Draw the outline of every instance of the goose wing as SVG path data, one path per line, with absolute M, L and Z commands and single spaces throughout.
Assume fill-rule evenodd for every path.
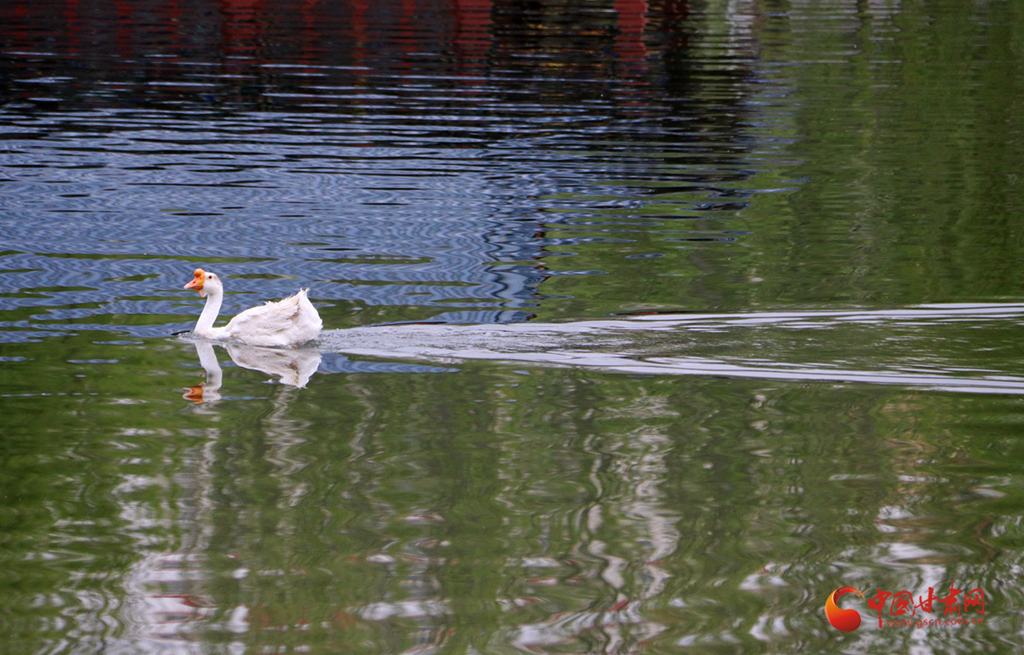
M 255 345 L 268 345 L 273 346 L 294 345 L 315 338 L 323 326 L 319 316 L 306 296 L 306 291 L 302 289 L 299 293 L 277 302 L 272 302 L 244 311 L 233 318 L 225 328 L 229 337 Z

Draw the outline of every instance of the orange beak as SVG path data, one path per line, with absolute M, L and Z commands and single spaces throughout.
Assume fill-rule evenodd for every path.
M 194 274 L 194 279 L 188 282 L 183 288 L 186 289 L 193 289 L 199 291 L 203 291 L 205 276 L 205 272 L 201 269 L 195 269 Z

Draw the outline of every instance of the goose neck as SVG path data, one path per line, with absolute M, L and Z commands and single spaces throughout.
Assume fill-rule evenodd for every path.
M 219 314 L 223 299 L 223 295 L 219 289 L 209 289 L 206 303 L 196 325 L 195 334 L 199 336 L 211 336 L 213 332 L 213 325 Z

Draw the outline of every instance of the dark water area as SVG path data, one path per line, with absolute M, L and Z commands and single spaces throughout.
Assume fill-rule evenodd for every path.
M 713 70 L 689 81 L 684 32 L 672 27 L 690 13 L 686 6 L 664 8 L 658 72 L 647 71 L 643 5 L 634 3 L 623 27 L 615 10 L 597 5 L 556 18 L 551 26 L 532 24 L 545 13 L 516 6 L 430 6 L 315 3 L 272 8 L 261 3 L 200 4 L 176 9 L 79 7 L 45 20 L 30 13 L 53 11 L 36 4 L 9 19 L 7 113 L 11 148 L 5 153 L 9 212 L 41 210 L 53 220 L 18 221 L 10 230 L 10 267 L 27 268 L 59 305 L 70 278 L 106 297 L 103 281 L 153 275 L 144 280 L 118 280 L 118 296 L 133 297 L 117 314 L 176 314 L 166 278 L 196 261 L 222 265 L 242 291 L 272 299 L 295 287 L 280 280 L 283 260 L 291 277 L 317 283 L 315 294 L 334 303 L 333 325 L 432 318 L 477 322 L 521 320 L 535 311 L 553 277 L 607 274 L 590 263 L 555 267 L 545 261 L 590 244 L 613 248 L 617 259 L 672 254 L 686 243 L 733 242 L 735 232 L 717 218 L 744 206 L 748 193 L 729 186 L 754 176 L 743 156 L 755 139 L 739 127 L 744 70 Z M 633 236 L 654 226 L 635 206 L 670 195 L 690 202 L 657 202 L 660 248 Z M 693 102 L 664 87 L 716 86 L 715 97 Z M 49 261 L 23 256 L 42 240 L 55 250 Z M 57 321 L 112 313 L 53 309 Z M 60 43 L 60 54 L 37 55 L 50 38 Z M 568 301 L 554 311 L 590 313 Z M 91 279 L 97 261 L 106 261 L 104 278 Z M 654 90 L 644 79 L 662 77 Z M 710 225 L 690 225 L 705 215 Z
M 9 653 L 875 653 L 1017 652 L 1024 623 L 1024 439 L 1024 226 L 1024 6 L 1004 1 L 904 3 L 886 0 L 526 1 L 11 0 L 0 6 L 0 642 Z M 203 302 L 181 288 L 198 266 L 217 272 L 226 283 L 224 317 L 306 287 L 327 328 L 315 343 L 289 351 L 189 339 Z M 825 617 L 826 599 L 847 586 L 838 606 L 861 612 L 861 627 L 843 633 Z

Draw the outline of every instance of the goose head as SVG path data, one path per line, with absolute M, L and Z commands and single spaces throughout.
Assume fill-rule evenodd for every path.
M 199 296 L 205 298 L 209 293 L 218 294 L 223 293 L 223 286 L 218 276 L 212 272 L 208 272 L 198 267 L 194 272 L 194 279 L 184 285 L 183 289 L 193 289 L 197 291 Z

